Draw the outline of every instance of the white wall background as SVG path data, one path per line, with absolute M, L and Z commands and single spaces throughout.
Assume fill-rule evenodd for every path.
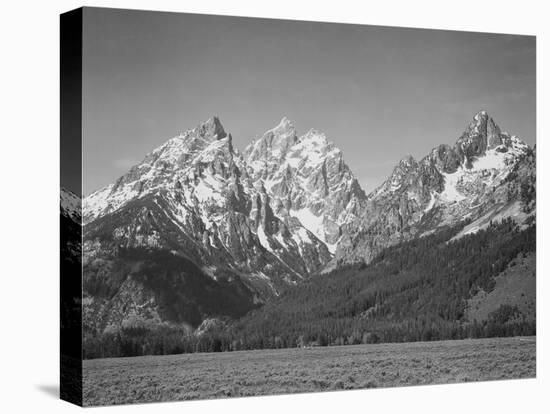
M 81 2 L 65 0 L 52 1 L 12 1 L 2 3 L 0 30 L 1 81 L 0 158 L 0 411 L 8 413 L 25 412 L 72 412 L 78 409 L 54 397 L 58 384 L 58 273 L 59 51 L 58 14 L 80 6 Z M 238 0 L 226 1 L 111 0 L 86 2 L 87 6 L 97 6 L 250 16 L 478 31 L 504 32 L 537 35 L 538 203 L 538 333 L 537 379 L 443 386 L 431 386 L 223 400 L 126 406 L 102 409 L 113 412 L 166 412 L 281 413 L 302 412 L 329 413 L 382 412 L 461 413 L 468 412 L 529 413 L 541 412 L 550 405 L 549 329 L 548 302 L 550 295 L 546 271 L 550 268 L 549 255 L 548 196 L 550 160 L 549 151 L 550 129 L 548 125 L 549 104 L 550 36 L 545 2 L 525 0 L 512 2 L 487 0 L 423 1 L 354 1 L 341 0 L 324 4 L 319 1 L 282 0 L 267 2 Z

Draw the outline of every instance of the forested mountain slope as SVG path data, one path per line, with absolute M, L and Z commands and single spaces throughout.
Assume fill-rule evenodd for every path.
M 495 287 L 495 279 L 519 256 L 534 253 L 536 248 L 535 225 L 522 230 L 510 219 L 475 233 L 447 243 L 457 229 L 450 228 L 437 234 L 397 245 L 385 250 L 368 265 L 350 266 L 307 281 L 261 308 L 250 313 L 225 331 L 234 342 L 245 348 L 292 346 L 307 344 L 325 345 L 370 342 L 393 342 L 527 334 L 535 334 L 534 319 L 518 309 L 503 303 L 483 320 L 468 320 L 465 313 L 469 299 L 482 290 L 490 293 Z

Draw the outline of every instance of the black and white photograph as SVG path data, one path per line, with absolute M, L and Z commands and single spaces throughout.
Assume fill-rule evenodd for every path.
M 536 377 L 536 36 L 97 8 L 77 10 L 81 25 L 81 123 L 78 133 L 61 125 L 62 396 L 88 406 L 268 395 L 531 378 Z M 74 355 L 63 352 L 64 330 L 71 338 Z

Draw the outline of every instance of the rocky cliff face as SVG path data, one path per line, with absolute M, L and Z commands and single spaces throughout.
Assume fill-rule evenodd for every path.
M 400 161 L 389 178 L 368 196 L 360 218 L 349 225 L 345 230 L 345 236 L 339 244 L 334 260 L 329 269 L 340 263 L 359 261 L 369 261 L 384 248 L 401 241 L 431 233 L 446 225 L 455 225 L 465 220 L 471 222 L 459 236 L 486 227 L 492 219 L 496 221 L 509 217 L 522 224 L 535 215 L 535 152 L 518 138 L 502 131 L 485 111 L 480 111 L 474 118 L 453 146 L 439 145 L 418 162 L 409 156 Z

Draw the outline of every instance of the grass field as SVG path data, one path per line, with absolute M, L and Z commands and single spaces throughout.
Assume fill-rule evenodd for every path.
M 84 405 L 104 405 L 161 401 L 199 399 L 366 388 L 523 378 L 533 378 L 536 373 L 536 337 L 516 337 L 450 341 L 347 346 L 304 349 L 265 350 L 222 353 L 211 353 L 88 360 L 84 361 Z

